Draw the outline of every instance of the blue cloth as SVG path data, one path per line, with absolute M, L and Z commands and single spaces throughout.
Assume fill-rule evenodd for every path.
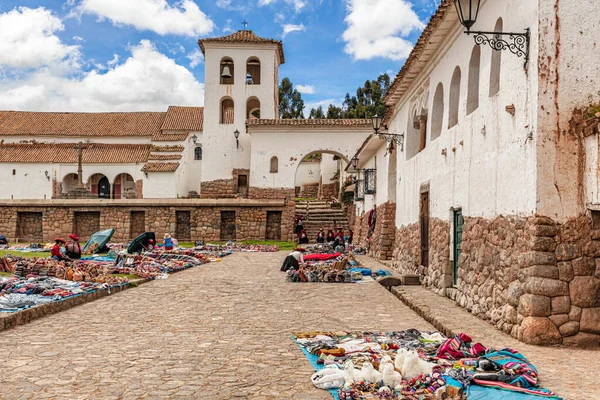
M 353 267 L 355 268 L 350 268 L 349 271 L 357 273 L 361 273 L 364 276 L 372 276 L 372 270 L 368 268 L 367 268 Z
M 377 271 L 376 270 L 376 275 L 379 276 L 392 276 L 392 273 L 388 271 L 381 269 Z
M 509 391 L 493 388 L 484 387 L 473 384 L 468 387 L 467 392 L 467 398 L 470 400 L 533 400 L 546 398 L 548 397 L 541 397 L 530 394 Z M 560 397 L 553 397 L 551 398 L 560 400 Z
M 298 345 L 303 353 L 306 357 L 316 373 L 325 367 L 321 364 L 317 364 L 319 357 L 314 355 L 309 352 L 302 346 Z M 333 389 L 329 389 L 328 391 L 332 396 L 334 400 L 340 400 L 338 387 Z M 298 344 L 294 336 L 292 335 L 293 340 Z
M 172 238 L 166 238 L 165 241 L 165 247 L 172 247 L 173 245 L 173 243 Z

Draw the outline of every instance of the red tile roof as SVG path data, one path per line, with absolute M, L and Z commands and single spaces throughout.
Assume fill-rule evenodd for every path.
M 167 111 L 166 116 L 161 127 L 161 130 L 175 130 L 198 131 L 202 131 L 203 127 L 204 107 L 192 107 L 170 106 Z
M 174 160 L 180 160 L 183 156 L 179 154 L 150 154 L 148 158 L 149 161 L 155 161 Z
M 144 172 L 172 172 L 176 171 L 180 164 L 178 163 L 146 163 L 141 170 Z
M 198 42 L 199 45 L 203 54 L 205 54 L 205 48 L 204 43 L 220 42 L 223 43 L 267 43 L 274 44 L 278 45 L 278 50 L 280 58 L 281 64 L 285 64 L 285 61 L 282 43 L 283 42 L 272 39 L 268 39 L 262 38 L 256 35 L 250 30 L 241 30 L 230 35 L 222 37 L 211 38 L 201 39 Z
M 183 141 L 186 139 L 189 134 L 189 132 L 184 132 L 186 133 L 158 133 L 153 135 L 152 137 L 152 141 L 155 142 L 166 142 L 179 141 Z
M 152 145 L 151 150 L 153 152 L 182 152 L 184 149 L 184 147 L 180 145 L 162 145 L 164 146 L 158 145 Z
M 0 144 L 0 163 L 78 163 L 78 151 L 74 148 L 77 144 L 50 144 L 36 143 L 34 144 Z M 86 149 L 83 152 L 83 163 L 89 164 L 98 163 L 133 163 L 146 162 L 150 153 L 151 145 L 115 144 L 95 144 L 88 144 Z
M 321 126 L 330 127 L 338 126 L 357 127 L 371 127 L 373 122 L 369 119 L 248 119 L 246 122 L 247 126 L 292 126 L 315 127 L 323 127 Z
M 452 14 L 455 9 L 451 0 L 442 0 L 437 10 L 432 16 L 428 24 L 424 29 L 407 59 L 391 85 L 384 98 L 384 103 L 389 106 L 394 105 L 403 92 L 410 83 L 424 67 L 416 65 L 421 62 L 421 57 L 429 57 L 433 54 L 425 50 L 429 42 L 441 35 L 443 38 L 446 34 L 437 31 L 446 17 Z M 416 68 L 416 72 L 411 70 Z
M 166 114 L 162 112 L 135 112 L 113 113 L 89 113 L 45 112 L 0 111 L 0 136 L 27 136 L 31 135 L 42 136 L 151 136 L 159 132 Z

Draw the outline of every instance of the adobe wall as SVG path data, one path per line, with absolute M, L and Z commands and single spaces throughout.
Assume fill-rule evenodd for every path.
M 397 228 L 393 267 L 401 273 L 420 274 L 424 286 L 437 293 L 448 297 L 475 315 L 520 340 L 532 344 L 559 344 L 579 346 L 600 346 L 600 216 L 595 226 L 590 216 L 583 215 L 561 224 L 547 217 L 499 217 L 491 219 L 465 217 L 457 284 L 452 286 L 453 267 L 452 269 L 450 234 L 452 226 L 450 222 L 437 219 L 430 220 L 430 250 L 428 268 L 420 265 L 420 233 L 418 224 Z

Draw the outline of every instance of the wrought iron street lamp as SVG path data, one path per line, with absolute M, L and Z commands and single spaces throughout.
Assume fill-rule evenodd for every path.
M 358 165 L 359 163 L 359 159 L 355 156 L 350 160 L 351 166 L 352 164 L 353 169 L 357 170 Z
M 234 131 L 234 135 L 236 140 L 236 146 L 239 150 L 239 137 L 240 133 L 237 129 Z
M 473 34 L 476 45 L 489 45 L 493 50 L 497 51 L 508 50 L 519 57 L 525 57 L 524 67 L 526 70 L 529 58 L 530 36 L 530 28 L 525 29 L 525 33 L 482 31 L 471 31 L 471 27 L 476 23 L 480 7 L 481 0 L 453 0 L 460 22 L 466 29 L 465 33 L 468 35 Z M 506 40 L 502 37 L 508 37 Z
M 194 144 L 196 144 L 198 139 L 197 135 L 194 134 L 191 138 Z
M 403 152 L 404 142 L 404 134 L 391 133 L 387 132 L 380 132 L 381 127 L 382 123 L 382 118 L 376 115 L 372 119 L 372 123 L 374 131 L 378 138 L 382 140 L 386 140 L 389 144 L 395 143 Z M 384 127 L 387 131 L 387 126 L 384 125 Z

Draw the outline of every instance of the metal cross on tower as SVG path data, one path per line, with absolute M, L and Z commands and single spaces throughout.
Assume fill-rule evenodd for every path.
M 247 30 L 248 23 L 245 19 L 242 23 L 244 26 L 244 30 Z
M 78 150 L 78 171 L 77 169 L 78 175 L 78 188 L 83 188 L 82 173 L 83 175 L 82 166 L 82 158 L 83 150 L 88 148 L 87 147 L 83 142 L 79 142 L 75 149 Z

